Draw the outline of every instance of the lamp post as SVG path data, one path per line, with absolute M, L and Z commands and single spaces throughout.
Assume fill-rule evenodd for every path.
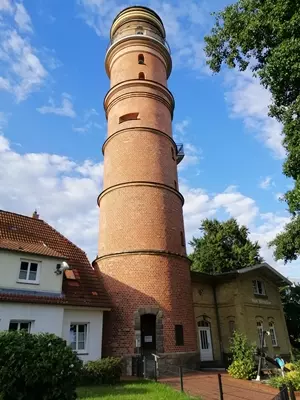
M 260 339 L 260 351 L 259 358 L 258 369 L 257 374 L 256 381 L 260 381 L 260 377 L 262 362 L 262 357 L 264 344 L 264 340 L 265 334 L 270 335 L 270 332 L 268 331 L 262 330 L 262 333 Z

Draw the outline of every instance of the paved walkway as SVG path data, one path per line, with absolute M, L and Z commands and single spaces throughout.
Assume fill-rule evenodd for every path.
M 223 388 L 224 400 L 271 400 L 278 394 L 278 390 L 261 383 L 250 381 L 239 380 L 232 378 L 225 372 L 221 374 Z M 205 400 L 220 400 L 217 372 L 194 372 L 188 374 L 184 372 L 184 391 L 193 396 L 198 396 Z M 165 383 L 179 390 L 180 390 L 180 381 L 178 376 L 167 378 L 163 378 L 159 379 L 160 382 Z

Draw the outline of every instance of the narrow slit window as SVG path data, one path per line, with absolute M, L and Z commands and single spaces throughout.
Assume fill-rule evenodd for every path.
M 182 231 L 180 233 L 181 241 L 181 245 L 185 247 L 185 244 L 184 235 Z
M 142 72 L 140 72 L 139 75 L 139 79 L 140 79 L 144 80 L 145 78 L 145 74 Z
M 145 63 L 144 56 L 143 54 L 139 54 L 138 57 L 138 64 L 144 64 Z
M 183 346 L 184 344 L 184 338 L 183 329 L 183 325 L 175 325 L 175 338 L 176 346 Z
M 129 113 L 124 115 L 120 117 L 119 118 L 119 123 L 123 123 L 124 122 L 133 120 L 137 120 L 139 119 L 138 116 L 139 118 L 139 113 Z
M 171 147 L 171 151 L 172 159 L 175 160 L 175 152 L 173 147 Z
M 177 182 L 178 181 L 174 180 L 174 186 L 176 190 L 177 188 Z

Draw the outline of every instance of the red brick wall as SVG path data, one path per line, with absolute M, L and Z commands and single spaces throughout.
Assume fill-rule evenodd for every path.
M 98 264 L 102 273 L 105 288 L 110 294 L 113 301 L 113 309 L 109 319 L 110 325 L 104 323 L 105 328 L 104 335 L 104 354 L 110 354 L 118 356 L 133 354 L 134 350 L 134 318 L 133 313 L 141 307 L 158 307 L 163 313 L 164 352 L 188 352 L 196 350 L 194 317 L 193 313 L 190 277 L 187 261 L 179 258 L 154 255 L 126 255 L 128 256 L 115 257 L 99 260 Z M 175 346 L 174 324 L 182 324 L 184 328 L 184 346 Z

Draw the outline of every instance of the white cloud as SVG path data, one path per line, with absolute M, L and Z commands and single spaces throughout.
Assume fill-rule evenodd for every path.
M 49 100 L 49 105 L 37 108 L 37 111 L 41 113 L 42 114 L 55 114 L 59 116 L 69 117 L 71 118 L 75 118 L 76 114 L 73 108 L 73 104 L 71 100 L 71 96 L 67 93 L 63 93 L 62 96 L 62 102 L 61 106 L 56 106 L 51 98 Z
M 30 32 L 34 31 L 33 30 L 32 26 L 31 19 L 25 8 L 22 3 L 17 3 L 16 6 L 15 17 L 15 21 L 21 31 Z
M 184 120 L 176 122 L 174 125 L 175 134 L 179 134 L 182 138 L 186 133 L 186 131 L 190 123 L 189 119 L 184 119 Z
M 5 30 L 0 37 L 1 41 L 0 50 L 0 61 L 6 70 L 6 76 L 2 77 L 0 81 L 0 89 L 9 91 L 15 95 L 17 102 L 19 102 L 26 99 L 30 93 L 40 88 L 47 76 L 47 72 L 37 56 L 36 51 L 30 44 L 29 40 L 20 36 L 16 30 Z
M 85 160 L 81 162 L 76 162 L 65 156 L 45 153 L 29 153 L 21 154 L 11 148 L 10 143 L 4 136 L 0 136 L 0 209 L 9 210 L 27 215 L 31 215 L 35 208 L 37 208 L 41 218 L 52 225 L 88 252 L 91 258 L 96 256 L 97 243 L 99 210 L 96 204 L 96 199 L 100 191 L 103 171 L 102 163 Z
M 268 107 L 271 103 L 271 97 L 270 92 L 263 87 L 256 78 L 252 77 L 252 71 L 248 70 L 243 72 L 234 71 L 227 74 L 226 79 L 226 84 L 230 87 L 226 94 L 226 98 L 231 108 L 231 116 L 242 119 L 247 129 L 255 133 L 258 139 L 264 143 L 266 147 L 272 150 L 275 157 L 282 159 L 285 157 L 285 151 L 282 145 L 282 135 L 281 137 L 282 126 L 274 119 L 268 117 Z
M 181 121 L 177 121 L 174 125 L 174 138 L 175 142 L 179 144 L 184 142 L 184 151 L 185 155 L 183 161 L 179 165 L 179 172 L 190 167 L 190 166 L 194 166 L 198 164 L 202 158 L 202 149 L 198 147 L 187 141 L 186 137 L 187 137 L 187 131 L 190 126 L 190 120 L 187 118 Z M 188 135 L 190 137 L 192 135 Z
M 2 77 L 0 77 L 0 90 L 9 91 L 11 90 L 11 88 L 9 80 Z
M 260 188 L 265 190 L 270 188 L 271 186 L 275 186 L 275 184 L 270 176 L 268 176 L 264 178 L 260 181 L 259 186 Z
M 31 19 L 22 2 L 4 0 L 0 0 L 0 12 L 2 11 L 3 16 L 1 20 L 0 43 L 0 64 L 2 75 L 0 78 L 0 90 L 4 90 L 13 94 L 18 102 L 25 100 L 31 93 L 38 90 L 43 84 L 48 75 L 47 71 L 38 56 L 38 50 L 31 45 L 31 39 L 27 34 L 32 33 L 33 29 Z
M 10 0 L 0 0 L 0 11 L 3 11 L 11 13 L 13 12 L 13 9 L 12 4 Z
M 185 198 L 185 204 L 183 208 L 187 243 L 194 237 L 200 237 L 199 228 L 203 219 L 208 218 L 224 219 L 219 216 L 224 210 L 226 218 L 232 217 L 237 219 L 238 223 L 246 225 L 250 231 L 250 239 L 254 241 L 258 241 L 261 247 L 260 253 L 267 262 L 278 270 L 283 274 L 290 277 L 300 277 L 299 272 L 300 261 L 285 265 L 281 261 L 275 262 L 273 255 L 273 249 L 269 248 L 268 243 L 279 233 L 283 230 L 285 225 L 291 220 L 287 213 L 277 214 L 272 212 L 268 213 L 260 213 L 255 200 L 240 193 L 237 188 L 233 186 L 229 187 L 221 193 L 213 194 L 209 194 L 201 189 L 192 188 L 184 184 L 179 186 Z M 188 244 L 188 252 L 191 252 L 191 248 Z
M 101 129 L 102 127 L 99 123 L 94 120 L 95 118 L 99 117 L 99 113 L 93 108 L 90 109 L 85 111 L 82 118 L 81 117 L 82 122 L 82 126 L 73 126 L 72 128 L 74 132 L 84 133 L 88 132 L 91 128 L 97 129 Z

